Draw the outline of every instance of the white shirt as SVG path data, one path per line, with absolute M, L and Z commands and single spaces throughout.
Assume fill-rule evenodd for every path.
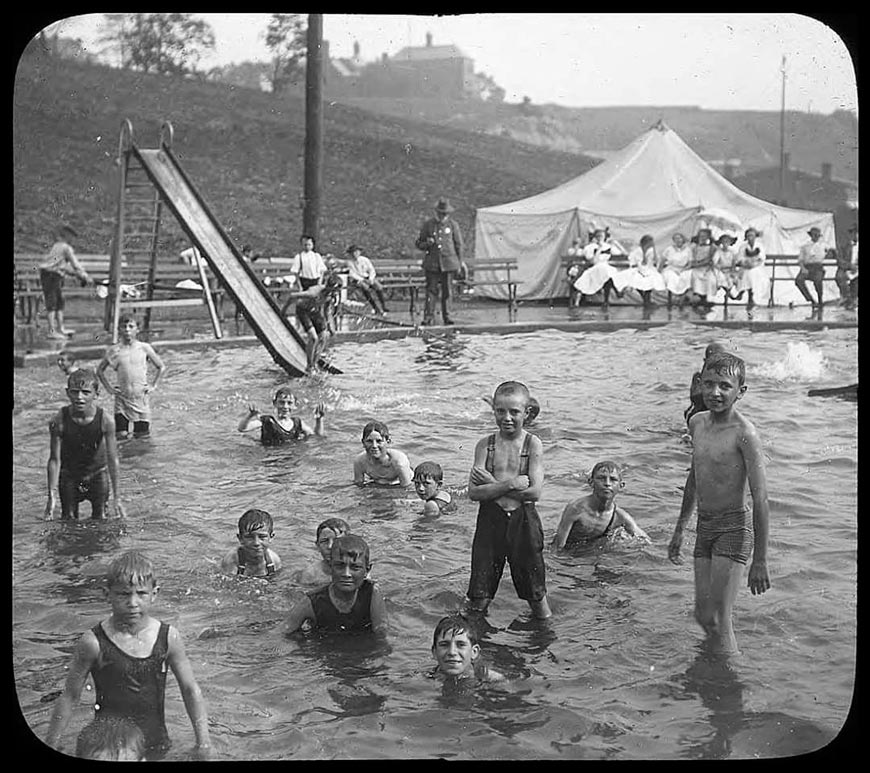
M 370 281 L 374 279 L 376 275 L 376 271 L 370 259 L 361 254 L 356 260 L 348 259 L 347 264 L 350 278 L 358 280 L 363 280 Z
M 327 267 L 321 255 L 315 251 L 306 251 L 294 255 L 289 269 L 290 273 L 297 275 L 302 278 L 313 280 L 318 280 L 328 271 Z

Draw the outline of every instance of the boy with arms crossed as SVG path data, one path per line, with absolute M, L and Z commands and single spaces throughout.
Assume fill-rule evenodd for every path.
M 506 560 L 510 563 L 511 577 L 518 596 L 528 602 L 534 616 L 540 620 L 551 616 L 547 598 L 543 554 L 543 529 L 534 503 L 540 498 L 543 483 L 542 446 L 540 439 L 522 428 L 528 413 L 530 397 L 527 387 L 520 382 L 510 381 L 498 385 L 492 400 L 494 417 L 499 431 L 481 439 L 475 447 L 474 462 L 469 478 L 468 494 L 470 499 L 480 503 L 472 549 L 472 566 L 468 592 L 468 610 L 485 614 L 498 588 Z
M 694 551 L 695 595 L 695 617 L 707 634 L 715 651 L 739 655 L 732 625 L 732 610 L 745 564 L 753 554 L 747 581 L 753 595 L 764 593 L 770 586 L 767 565 L 769 512 L 763 450 L 754 426 L 737 411 L 735 405 L 745 392 L 745 363 L 729 352 L 711 355 L 705 362 L 701 374 L 701 392 L 708 410 L 691 417 L 688 425 L 693 447 L 692 463 L 685 486 L 681 510 L 668 551 L 669 559 L 676 564 L 682 563 L 680 556 L 684 527 L 698 501 L 697 535 Z M 747 503 L 747 485 L 752 498 L 752 507 Z
M 84 633 L 77 643 L 63 693 L 56 701 L 45 743 L 56 749 L 89 675 L 95 681 L 95 717 L 118 717 L 134 721 L 144 733 L 147 759 L 161 758 L 171 745 L 164 721 L 164 699 L 167 664 L 175 676 L 196 737 L 196 753 L 201 757 L 209 757 L 210 742 L 206 707 L 177 629 L 150 616 L 149 612 L 159 590 L 151 561 L 138 551 L 128 551 L 112 562 L 106 575 L 106 589 L 112 612 L 110 616 Z

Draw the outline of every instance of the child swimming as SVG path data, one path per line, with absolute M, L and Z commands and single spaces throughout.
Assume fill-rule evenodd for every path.
M 616 528 L 621 527 L 631 536 L 649 539 L 648 535 L 641 529 L 627 511 L 616 505 L 615 498 L 625 485 L 619 465 L 614 462 L 605 460 L 595 464 L 587 480 L 592 492 L 588 495 L 573 501 L 564 508 L 553 542 L 553 547 L 558 550 L 580 544 L 585 544 L 612 533 Z
M 355 457 L 353 465 L 354 484 L 361 485 L 371 483 L 382 485 L 396 485 L 407 487 L 412 483 L 413 473 L 407 455 L 399 449 L 390 448 L 391 438 L 387 425 L 378 421 L 371 421 L 364 426 L 362 433 L 362 444 L 365 450 Z
M 442 617 L 434 629 L 431 652 L 437 663 L 435 674 L 450 680 L 458 680 L 476 679 L 481 682 L 495 682 L 505 680 L 504 675 L 484 664 L 481 654 L 481 650 L 476 633 L 467 620 L 458 614 Z
M 440 465 L 434 462 L 429 461 L 420 463 L 414 470 L 413 479 L 414 486 L 418 496 L 424 501 L 423 516 L 436 516 L 450 508 L 452 501 L 450 493 L 442 488 L 443 478 L 443 471 Z
M 275 416 L 261 413 L 255 405 L 251 404 L 246 415 L 239 422 L 238 431 L 245 432 L 260 428 L 260 440 L 263 445 L 272 446 L 279 445 L 292 441 L 303 439 L 313 434 L 320 436 L 324 435 L 324 417 L 327 409 L 323 402 L 319 402 L 314 410 L 315 424 L 313 429 L 302 419 L 291 414 L 298 404 L 296 397 L 288 387 L 281 386 L 276 390 L 273 400 Z
M 239 518 L 237 537 L 240 544 L 225 555 L 221 565 L 222 571 L 228 574 L 251 577 L 266 577 L 274 574 L 281 569 L 281 558 L 269 545 L 274 536 L 272 516 L 268 512 L 258 509 L 249 509 Z
M 314 562 L 304 569 L 299 578 L 300 583 L 306 585 L 323 585 L 329 583 L 332 577 L 330 562 L 332 545 L 335 539 L 350 532 L 350 527 L 342 518 L 332 517 L 321 522 L 316 529 L 315 544 L 321 556 L 321 560 Z

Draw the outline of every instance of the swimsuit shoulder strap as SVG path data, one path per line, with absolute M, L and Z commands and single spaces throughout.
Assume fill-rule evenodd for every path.
M 244 561 L 241 547 L 237 547 L 237 575 L 244 575 L 246 570 L 246 566 Z
M 495 441 L 496 437 L 494 433 L 489 436 L 487 442 L 487 452 L 485 462 L 485 469 L 491 473 L 493 472 L 493 459 L 495 447 Z
M 524 475 L 528 475 L 529 459 L 529 450 L 531 433 L 526 432 L 526 434 L 520 454 L 519 474 Z

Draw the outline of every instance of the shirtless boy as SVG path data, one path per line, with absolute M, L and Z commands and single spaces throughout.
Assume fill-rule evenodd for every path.
M 89 675 L 93 678 L 95 689 L 95 717 L 118 717 L 134 721 L 144 733 L 147 759 L 161 758 L 171 744 L 164 721 L 164 694 L 167 669 L 174 674 L 195 734 L 197 756 L 208 758 L 210 744 L 206 707 L 179 633 L 175 627 L 150 616 L 151 607 L 159 590 L 151 561 L 140 553 L 129 550 L 111 563 L 106 578 L 106 590 L 112 614 L 84 633 L 76 645 L 63 692 L 56 702 L 46 739 L 48 745 L 57 749 L 60 738 L 79 701 Z
M 50 454 L 47 466 L 48 498 L 45 509 L 46 519 L 53 519 L 59 495 L 62 519 L 78 519 L 79 502 L 89 500 L 91 504 L 91 518 L 101 519 L 106 517 L 110 490 L 113 502 L 112 510 L 120 517 L 125 516 L 119 493 L 119 466 L 114 423 L 111 417 L 95 404 L 98 388 L 97 376 L 91 369 L 76 369 L 69 374 L 66 391 L 70 404 L 59 411 L 50 422 Z
M 732 610 L 746 563 L 752 555 L 747 583 L 753 595 L 764 593 L 770 586 L 767 564 L 769 513 L 764 457 L 761 441 L 753 425 L 736 410 L 735 403 L 746 393 L 744 361 L 732 354 L 720 353 L 707 358 L 701 374 L 702 395 L 708 410 L 691 417 L 688 426 L 693 448 L 692 464 L 685 486 L 681 510 L 668 551 L 669 559 L 676 564 L 683 563 L 680 554 L 684 527 L 698 502 L 697 534 L 694 552 L 695 596 L 695 617 L 706 633 L 715 652 L 738 654 L 732 621 Z M 747 486 L 752 499 L 752 506 L 747 502 Z
M 527 417 L 530 397 L 527 387 L 520 382 L 510 381 L 498 385 L 492 400 L 493 412 L 498 432 L 481 439 L 475 447 L 473 467 L 470 471 L 468 493 L 470 499 L 480 503 L 472 549 L 472 567 L 467 595 L 469 611 L 485 613 L 497 591 L 506 560 L 510 563 L 511 577 L 518 596 L 528 602 L 534 616 L 540 619 L 551 617 L 547 596 L 543 552 L 543 529 L 534 503 L 540 498 L 544 479 L 541 440 L 522 428 Z
M 443 677 L 447 680 L 463 681 L 469 679 L 475 679 L 480 682 L 495 682 L 505 680 L 504 675 L 485 664 L 481 655 L 481 649 L 474 629 L 467 620 L 458 614 L 453 614 L 442 618 L 437 624 L 433 634 L 432 653 L 437 663 L 435 674 Z
M 593 490 L 590 494 L 568 504 L 563 511 L 552 545 L 557 551 L 567 546 L 587 543 L 611 533 L 620 526 L 631 536 L 649 539 L 647 534 L 641 529 L 627 511 L 615 504 L 616 497 L 625 485 L 619 465 L 607 460 L 596 463 L 589 476 L 588 483 Z
M 273 446 L 296 440 L 303 439 L 313 434 L 320 436 L 324 435 L 324 417 L 327 409 L 324 403 L 318 403 L 314 412 L 315 422 L 313 428 L 300 417 L 291 415 L 298 405 L 296 397 L 288 387 L 279 387 L 275 393 L 273 401 L 275 416 L 261 413 L 255 405 L 251 404 L 247 412 L 239 422 L 238 431 L 244 432 L 260 429 L 260 440 L 263 445 Z
M 398 485 L 406 487 L 412 483 L 413 473 L 407 454 L 398 449 L 390 448 L 391 438 L 387 425 L 378 421 L 372 421 L 365 425 L 362 432 L 362 444 L 365 450 L 355 457 L 353 465 L 354 483 L 358 485 L 364 485 L 369 482 L 381 485 Z
M 239 546 L 228 552 L 223 558 L 221 568 L 224 573 L 234 575 L 252 577 L 266 577 L 272 575 L 282 568 L 280 556 L 269 546 L 274 536 L 273 520 L 271 515 L 264 510 L 249 509 L 238 520 L 238 536 Z
M 157 387 L 165 372 L 165 365 L 149 343 L 137 341 L 138 323 L 132 316 L 122 316 L 119 321 L 120 342 L 109 347 L 97 370 L 97 376 L 110 394 L 115 395 L 115 417 L 116 431 L 119 437 L 128 437 L 131 422 L 134 437 L 147 437 L 150 433 L 151 412 L 149 400 L 151 394 Z M 111 385 L 104 374 L 109 366 L 117 371 L 117 386 Z M 149 361 L 157 370 L 153 383 L 148 384 L 148 365 Z

